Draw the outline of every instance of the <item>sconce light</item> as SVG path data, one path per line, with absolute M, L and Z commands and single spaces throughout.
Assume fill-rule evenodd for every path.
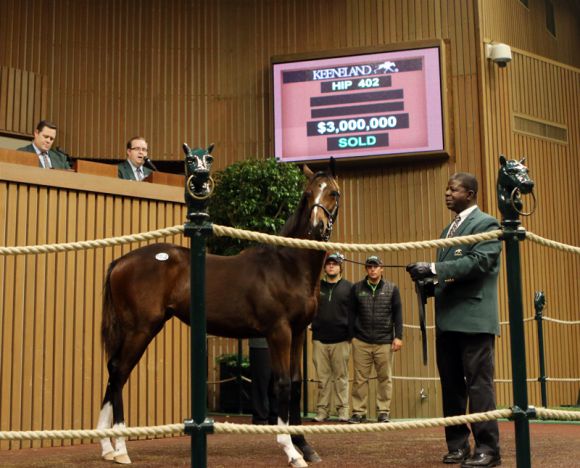
M 507 45 L 502 43 L 490 43 L 485 45 L 486 58 L 491 60 L 495 63 L 501 68 L 506 67 L 507 63 L 512 60 L 511 48 Z

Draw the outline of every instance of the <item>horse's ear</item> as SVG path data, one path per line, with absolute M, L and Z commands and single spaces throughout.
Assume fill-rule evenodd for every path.
M 306 164 L 304 164 L 302 169 L 304 174 L 305 175 L 309 178 L 311 178 L 313 176 L 313 172 L 310 169 Z
M 333 178 L 336 178 L 336 162 L 335 158 L 331 156 L 329 163 L 329 169 L 331 174 Z
M 208 152 L 206 153 L 211 154 L 212 151 L 215 145 L 216 144 L 212 143 L 208 146 L 207 151 Z
M 526 161 L 526 157 L 525 156 L 518 162 L 523 165 L 524 165 L 525 161 Z
M 499 160 L 501 166 L 505 166 L 507 161 L 504 155 L 500 155 Z

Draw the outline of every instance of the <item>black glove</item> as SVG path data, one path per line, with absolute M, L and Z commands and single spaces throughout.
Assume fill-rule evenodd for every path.
M 410 275 L 413 281 L 415 281 L 426 278 L 435 276 L 431 270 L 431 264 L 427 262 L 418 262 L 407 265 L 406 270 Z

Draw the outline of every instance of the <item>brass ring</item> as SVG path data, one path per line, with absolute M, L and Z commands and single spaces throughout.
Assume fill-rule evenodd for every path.
M 210 197 L 215 187 L 215 183 L 212 177 L 210 176 L 209 175 L 208 184 L 208 191 L 206 195 L 200 196 L 196 195 L 191 189 L 191 185 L 190 183 L 194 177 L 194 175 L 192 175 L 187 179 L 186 186 L 187 191 L 191 197 L 197 200 L 204 200 Z
M 537 201 L 534 192 L 530 192 L 531 195 L 533 200 L 533 204 L 532 209 L 528 212 L 524 212 L 519 210 L 515 205 L 514 200 L 515 196 L 520 194 L 520 190 L 516 186 L 513 190 L 510 197 L 510 202 L 513 209 L 519 214 L 523 216 L 529 216 L 535 212 L 537 205 Z

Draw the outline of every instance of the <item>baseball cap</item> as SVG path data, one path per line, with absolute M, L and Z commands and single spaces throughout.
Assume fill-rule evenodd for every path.
M 325 261 L 325 265 L 328 261 L 333 261 L 339 264 L 342 264 L 344 260 L 344 255 L 338 252 L 334 252 L 329 255 L 328 256 Z
M 382 261 L 379 256 L 373 255 L 367 258 L 365 262 L 365 266 L 374 265 L 382 266 Z

